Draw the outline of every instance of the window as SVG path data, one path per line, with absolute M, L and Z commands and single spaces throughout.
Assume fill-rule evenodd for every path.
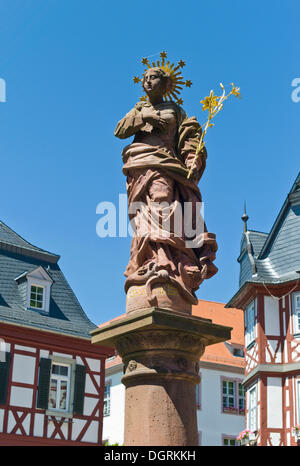
M 249 346 L 255 339 L 255 301 L 253 301 L 245 310 L 245 342 L 246 346 Z
M 235 382 L 233 381 L 228 381 L 224 380 L 223 383 L 223 411 L 232 411 L 232 410 L 236 411 L 236 406 L 235 399 L 236 401 L 235 388 Z
M 50 384 L 49 403 L 49 409 L 57 410 L 62 411 L 69 411 L 70 387 L 70 366 L 57 364 L 52 364 Z
M 243 348 L 233 348 L 233 354 L 235 357 L 239 357 L 243 358 L 244 356 L 244 352 Z
M 106 384 L 104 390 L 104 405 L 103 416 L 109 416 L 110 414 L 110 390 L 111 386 L 110 383 L 108 384 Z
M 222 379 L 222 411 L 225 413 L 241 414 L 242 416 L 245 412 L 245 390 L 240 380 L 233 379 Z
M 257 390 L 255 385 L 254 387 L 249 390 L 249 403 L 248 424 L 249 428 L 252 432 L 257 430 Z
M 70 419 L 74 414 L 82 415 L 84 410 L 85 387 L 86 379 L 86 367 L 80 364 L 76 364 L 76 359 L 58 356 L 52 356 L 49 358 L 41 358 L 39 366 L 39 374 L 37 400 L 37 408 L 45 410 L 47 415 L 52 416 L 62 416 Z
M 223 446 L 236 446 L 236 440 L 235 438 L 225 437 L 223 439 Z
M 294 333 L 300 333 L 300 293 L 294 293 L 293 296 L 293 304 L 294 322 Z
M 29 272 L 27 270 L 17 277 L 15 279 L 19 294 L 20 299 L 24 308 L 41 312 L 42 313 L 49 313 L 51 289 L 53 282 L 53 280 L 50 275 L 50 268 L 46 270 L 41 266 Z
M 245 412 L 245 390 L 244 386 L 240 383 L 238 384 L 239 388 L 239 397 L 238 395 L 239 403 L 239 414 L 244 414 Z
M 33 285 L 31 285 L 30 292 L 30 307 L 43 310 L 42 309 L 44 308 L 44 287 Z

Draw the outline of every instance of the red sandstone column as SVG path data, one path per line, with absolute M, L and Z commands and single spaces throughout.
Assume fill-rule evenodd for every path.
M 125 368 L 125 373 L 122 380 L 126 388 L 125 405 L 125 438 L 124 445 L 129 446 L 194 446 L 198 444 L 197 420 L 196 415 L 196 397 L 195 386 L 200 380 L 198 375 L 199 369 L 199 360 L 205 350 L 205 346 L 230 339 L 230 328 L 214 324 L 210 320 L 182 314 L 157 308 L 151 308 L 133 312 L 113 322 L 92 332 L 92 343 L 115 347 L 122 358 Z

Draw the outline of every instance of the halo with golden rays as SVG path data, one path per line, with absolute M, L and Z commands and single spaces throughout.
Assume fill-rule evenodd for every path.
M 184 81 L 181 70 L 185 65 L 184 61 L 181 59 L 175 67 L 175 63 L 170 63 L 170 61 L 167 61 L 167 53 L 164 51 L 160 53 L 161 60 L 154 61 L 150 63 L 147 57 L 141 60 L 143 65 L 147 66 L 144 71 L 144 73 L 148 69 L 155 68 L 159 68 L 165 71 L 169 75 L 171 82 L 168 91 L 164 95 L 164 101 L 175 101 L 179 105 L 183 105 L 183 100 L 179 97 L 183 86 L 191 87 L 192 83 L 190 80 Z M 136 75 L 133 79 L 134 83 L 138 83 L 143 82 L 141 78 Z M 148 96 L 143 95 L 140 99 L 142 101 L 146 101 Z

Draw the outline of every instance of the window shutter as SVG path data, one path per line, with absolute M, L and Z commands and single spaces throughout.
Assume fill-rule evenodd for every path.
M 5 354 L 5 361 L 0 362 L 0 405 L 6 403 L 7 393 L 8 384 L 9 378 L 9 372 L 10 366 L 11 354 L 7 352 Z
M 41 358 L 40 361 L 39 374 L 38 391 L 37 404 L 37 408 L 44 409 L 48 409 L 49 397 L 50 380 L 51 366 L 51 360 L 47 358 Z
M 79 414 L 79 415 L 83 414 L 84 397 L 85 389 L 86 371 L 86 367 L 82 365 L 76 365 L 75 376 L 74 392 L 73 411 L 74 414 Z

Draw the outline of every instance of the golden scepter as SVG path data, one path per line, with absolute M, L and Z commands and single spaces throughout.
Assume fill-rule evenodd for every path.
M 220 83 L 223 92 L 221 96 L 214 95 L 213 89 L 211 90 L 210 95 L 203 100 L 199 102 L 203 104 L 202 110 L 204 111 L 208 109 L 208 119 L 205 124 L 201 126 L 202 131 L 192 164 L 189 170 L 187 177 L 189 179 L 192 173 L 193 169 L 200 154 L 205 145 L 204 138 L 207 132 L 208 128 L 214 125 L 211 121 L 223 107 L 224 100 L 225 102 L 231 94 L 241 99 L 240 88 L 238 88 L 231 82 L 232 87 L 231 91 L 226 95 L 224 85 Z

